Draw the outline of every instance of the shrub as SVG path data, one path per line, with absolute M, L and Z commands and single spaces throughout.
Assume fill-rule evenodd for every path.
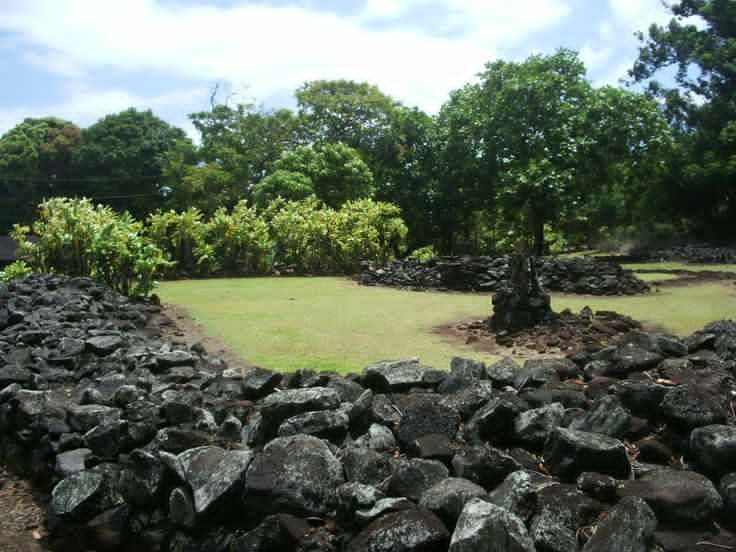
M 223 208 L 218 209 L 210 220 L 204 224 L 202 239 L 195 251 L 198 257 L 198 262 L 212 271 L 223 271 L 235 274 L 251 274 L 262 273 L 270 269 L 272 244 L 267 223 L 253 207 L 249 207 L 246 201 L 241 201 L 229 212 Z
M 410 253 L 407 257 L 409 259 L 419 261 L 426 261 L 431 259 L 437 256 L 436 251 L 432 245 L 428 245 L 420 248 L 416 249 Z
M 163 251 L 144 235 L 142 224 L 133 220 L 128 213 L 118 214 L 108 207 L 93 204 L 87 199 L 54 198 L 44 202 L 39 207 L 39 217 L 30 227 L 16 226 L 13 234 L 19 245 L 19 255 L 34 271 L 63 273 L 73 276 L 90 276 L 127 295 L 146 295 L 153 290 L 156 276 L 171 265 Z M 27 239 L 29 231 L 37 236 L 37 241 L 32 242 Z
M 32 274 L 33 272 L 32 268 L 24 261 L 20 260 L 12 263 L 5 267 L 4 271 L 0 271 L 0 281 L 7 282 L 12 280 L 24 278 Z
M 147 233 L 156 244 L 160 248 L 172 259 L 177 262 L 176 271 L 191 272 L 200 268 L 196 254 L 203 248 L 206 229 L 202 213 L 194 206 L 182 212 L 177 212 L 172 210 L 164 212 L 157 212 L 149 216 L 147 223 Z

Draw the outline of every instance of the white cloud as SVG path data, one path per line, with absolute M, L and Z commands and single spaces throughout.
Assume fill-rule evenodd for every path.
M 94 89 L 82 87 L 69 89 L 65 101 L 56 104 L 38 105 L 22 105 L 7 109 L 0 108 L 0 135 L 19 123 L 25 118 L 53 116 L 73 121 L 83 127 L 93 123 L 102 115 L 118 112 L 131 107 L 157 110 L 173 104 L 185 103 L 202 99 L 207 95 L 206 90 L 183 90 L 158 95 L 140 96 L 121 89 Z M 194 129 L 188 121 L 178 125 L 190 134 L 194 136 Z
M 652 23 L 663 24 L 669 21 L 673 14 L 662 4 L 661 0 L 609 0 L 609 5 L 613 14 L 633 32 L 638 31 L 646 31 Z
M 365 12 L 351 19 L 300 7 L 272 7 L 252 3 L 228 8 L 199 5 L 161 5 L 152 0 L 105 1 L 91 0 L 33 0 L 6 0 L 0 30 L 10 31 L 26 47 L 38 52 L 54 52 L 45 65 L 59 68 L 57 72 L 108 67 L 123 70 L 166 72 L 204 82 L 222 81 L 249 84 L 253 96 L 262 98 L 294 89 L 305 81 L 323 78 L 343 78 L 371 81 L 393 96 L 431 111 L 436 110 L 451 90 L 467 82 L 506 45 L 526 39 L 534 32 L 556 25 L 569 11 L 568 0 L 439 0 L 431 3 L 426 0 L 369 0 Z M 461 36 L 441 37 L 432 30 L 396 26 L 375 30 L 366 23 L 372 17 L 398 17 L 409 9 L 428 5 L 448 13 L 447 24 L 461 30 Z

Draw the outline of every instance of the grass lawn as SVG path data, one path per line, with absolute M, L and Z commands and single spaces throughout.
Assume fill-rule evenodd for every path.
M 638 278 L 646 282 L 658 282 L 676 279 L 678 278 L 678 275 L 670 273 L 652 272 L 639 272 L 635 274 Z
M 688 263 L 667 261 L 667 262 L 626 263 L 621 265 L 626 269 L 634 271 L 645 270 L 678 270 L 703 271 L 736 272 L 736 264 L 692 264 Z
M 416 356 L 426 363 L 438 367 L 447 367 L 452 356 L 459 355 L 486 360 L 491 358 L 462 344 L 444 342 L 431 329 L 443 323 L 469 318 L 487 316 L 490 310 L 489 297 L 484 295 L 432 292 L 414 292 L 383 288 L 362 287 L 344 278 L 251 278 L 165 282 L 157 291 L 163 301 L 181 306 L 189 310 L 196 321 L 204 326 L 207 332 L 220 338 L 236 353 L 257 364 L 275 369 L 290 370 L 306 367 L 356 372 L 375 360 Z M 554 309 L 570 308 L 577 311 L 587 304 L 595 310 L 610 309 L 659 324 L 676 333 L 687 334 L 716 319 L 732 317 L 736 314 L 736 286 L 716 283 L 669 288 L 646 296 L 624 297 L 553 296 Z

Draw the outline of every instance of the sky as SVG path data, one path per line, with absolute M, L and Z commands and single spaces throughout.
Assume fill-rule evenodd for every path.
M 293 90 L 308 80 L 342 78 L 369 82 L 405 104 L 435 113 L 453 90 L 473 80 L 486 63 L 497 59 L 519 60 L 536 53 L 553 53 L 559 46 L 578 50 L 588 69 L 588 77 L 595 85 L 618 84 L 636 57 L 638 43 L 633 33 L 646 30 L 651 23 L 665 23 L 670 17 L 659 0 L 0 0 L 0 135 L 26 117 L 58 116 L 86 127 L 104 115 L 132 107 L 153 110 L 158 116 L 193 133 L 187 114 L 208 108 L 213 87 L 219 83 L 220 100 L 255 102 L 267 109 L 294 105 Z

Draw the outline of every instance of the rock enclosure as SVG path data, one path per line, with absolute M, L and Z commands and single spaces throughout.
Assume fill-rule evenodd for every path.
M 517 552 L 728 550 L 736 546 L 731 530 L 736 524 L 736 430 L 733 413 L 736 322 L 717 322 L 685 339 L 633 330 L 603 349 L 559 359 L 529 360 L 520 366 L 508 358 L 491 365 L 455 358 L 448 371 L 432 369 L 415 360 L 382 361 L 351 377 L 305 370 L 286 375 L 255 367 L 246 371 L 230 368 L 198 347 L 165 343 L 145 324 L 157 305 L 126 299 L 85 279 L 39 276 L 0 288 L 0 426 L 2 462 L 49 491 L 48 520 L 52 550 L 220 551 Z
M 414 289 L 438 289 L 462 291 L 495 292 L 508 288 L 511 275 L 510 257 L 438 257 L 427 261 L 401 260 L 392 262 L 384 267 L 365 262 L 359 280 L 362 284 Z M 540 283 L 545 290 L 569 293 L 597 295 L 628 295 L 645 293 L 650 290 L 649 285 L 615 262 L 581 257 L 545 257 L 536 259 L 537 272 Z

